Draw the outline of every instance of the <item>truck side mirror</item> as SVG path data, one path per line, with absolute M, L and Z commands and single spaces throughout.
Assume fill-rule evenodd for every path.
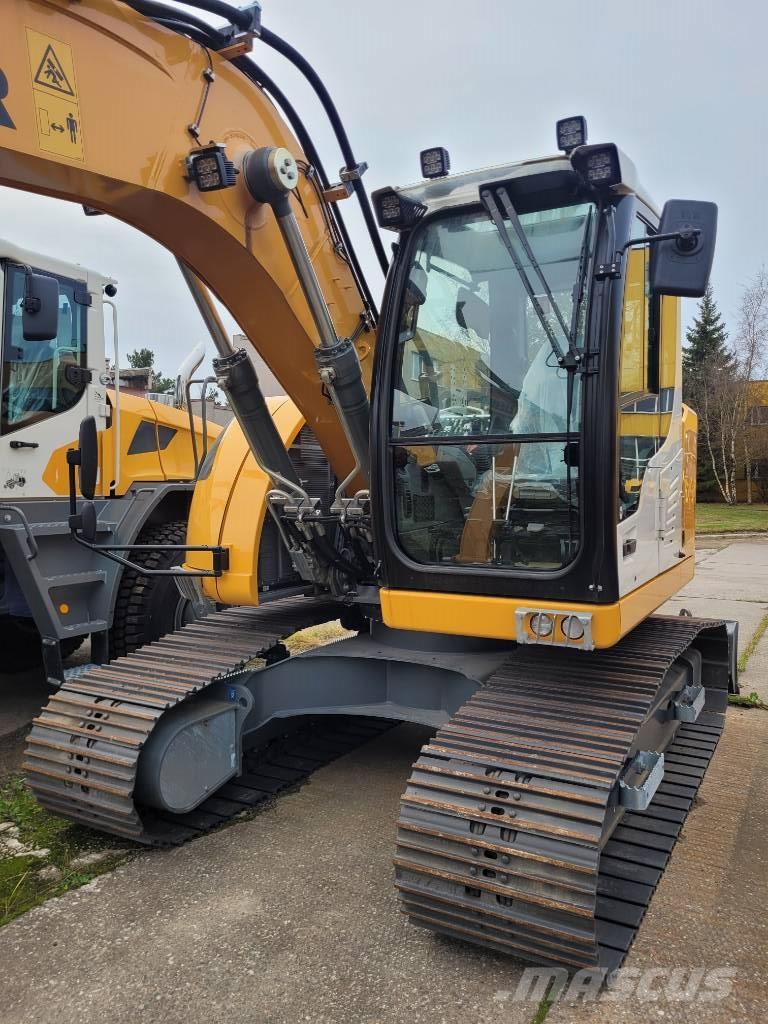
M 699 298 L 704 295 L 709 279 L 714 253 L 717 224 L 717 207 L 715 203 L 701 201 L 669 200 L 664 204 L 658 235 L 672 234 L 676 236 L 651 245 L 650 264 L 650 287 L 654 294 Z
M 58 333 L 59 303 L 59 290 L 58 281 L 53 277 L 33 272 L 27 268 L 25 272 L 24 294 L 22 302 L 22 325 L 24 341 L 50 341 L 56 338 Z
M 94 498 L 98 472 L 98 441 L 96 423 L 94 417 L 88 416 L 82 420 L 79 432 L 79 473 L 80 491 L 84 498 L 90 501 Z

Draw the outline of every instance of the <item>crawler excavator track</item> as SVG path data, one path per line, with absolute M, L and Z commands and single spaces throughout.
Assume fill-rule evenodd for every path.
M 530 960 L 576 968 L 617 968 L 629 948 L 674 847 L 723 728 L 728 686 L 729 642 L 723 622 L 653 616 L 611 649 L 589 653 L 553 647 L 517 647 L 421 750 L 402 800 L 394 865 L 403 909 L 415 925 Z M 129 655 L 67 682 L 33 723 L 24 766 L 37 800 L 50 810 L 100 830 L 152 845 L 174 845 L 188 840 L 305 779 L 312 771 L 391 726 L 389 720 L 333 717 L 301 723 L 295 731 L 244 753 L 244 770 L 187 814 L 165 813 L 136 805 L 134 791 L 140 752 L 162 715 L 238 672 L 255 657 L 281 656 L 280 641 L 303 627 L 336 618 L 340 607 L 327 599 L 294 598 L 256 609 L 231 608 L 185 627 Z M 648 741 L 665 756 L 664 779 L 643 811 L 624 809 L 617 795 L 628 764 Z M 695 721 L 676 721 L 670 708 L 679 695 L 681 665 L 697 659 L 707 702 Z
M 534 961 L 576 968 L 616 969 L 626 954 L 669 859 L 723 727 L 728 673 L 721 670 L 728 644 L 722 624 L 682 618 L 650 617 L 612 649 L 585 656 L 575 651 L 533 648 L 520 649 L 472 696 L 422 750 L 402 800 L 396 857 L 396 881 L 404 910 L 413 923 L 439 933 Z M 617 812 L 615 798 L 618 783 L 642 727 L 652 716 L 666 714 L 661 687 L 672 662 L 698 643 L 721 665 L 715 690 L 707 688 L 707 707 L 693 724 L 680 723 L 666 751 L 664 779 L 646 810 Z
M 340 607 L 328 598 L 296 598 L 284 599 L 260 608 L 229 608 L 180 629 L 124 657 L 68 680 L 55 694 L 32 725 L 23 766 L 38 802 L 49 810 L 96 829 L 149 845 L 165 846 L 183 843 L 301 782 L 310 773 L 390 726 L 388 722 L 331 718 L 307 724 L 255 751 L 244 751 L 244 773 L 223 787 L 188 814 L 165 814 L 136 805 L 134 792 L 139 755 L 161 716 L 260 657 L 270 660 L 284 653 L 280 643 L 299 629 L 338 618 Z

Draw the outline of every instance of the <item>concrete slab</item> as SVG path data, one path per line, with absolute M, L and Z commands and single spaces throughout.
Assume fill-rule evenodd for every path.
M 3 965 L 1 1024 L 103 1024 L 150 1024 L 225 1024 L 298 1024 L 391 1024 L 473 1024 L 503 1017 L 505 1024 L 529 1024 L 536 1004 L 506 1002 L 523 971 L 520 962 L 436 937 L 409 925 L 398 909 L 391 864 L 398 802 L 411 764 L 428 734 L 422 728 L 402 726 L 317 773 L 306 787 L 256 818 L 174 851 L 142 855 L 115 873 L 32 912 L 0 931 L 0 961 Z
M 742 543 L 732 543 L 700 560 L 697 566 L 695 578 L 677 595 L 683 597 L 716 597 L 728 600 L 768 602 L 768 542 L 755 540 Z
M 631 995 L 622 999 L 575 1003 L 564 999 L 555 1003 L 546 1018 L 548 1024 L 646 1024 L 650 1021 L 671 1020 L 678 1024 L 744 1024 L 768 1019 L 768 977 L 765 970 L 768 945 L 768 802 L 765 797 L 765 780 L 768 775 L 768 713 L 731 708 L 728 712 L 726 730 L 676 848 L 625 963 L 635 987 L 644 976 L 648 995 Z M 675 983 L 670 973 L 675 968 L 689 979 L 696 968 L 724 970 L 732 983 L 730 994 L 717 1000 L 703 982 L 692 1001 L 669 999 L 664 986 Z M 656 973 L 643 975 L 650 968 Z
M 738 620 L 739 624 L 739 651 L 743 651 L 768 610 L 768 600 L 762 603 L 756 602 L 725 600 L 714 597 L 701 597 L 679 596 L 665 603 L 659 611 L 664 614 L 677 615 L 682 608 L 688 609 L 695 617 Z
M 695 617 L 728 618 L 740 621 L 739 646 L 742 651 L 768 611 L 768 538 L 733 541 L 721 547 L 696 549 L 696 577 L 658 611 L 665 614 L 678 614 L 681 608 L 689 609 Z

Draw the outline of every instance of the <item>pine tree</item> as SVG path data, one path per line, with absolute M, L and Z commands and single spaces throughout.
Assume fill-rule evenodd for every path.
M 697 315 L 685 334 L 687 343 L 683 351 L 683 392 L 685 402 L 695 402 L 697 387 L 703 375 L 733 371 L 735 364 L 734 356 L 727 347 L 728 334 L 720 312 L 713 297 L 713 291 L 711 283 L 699 303 Z

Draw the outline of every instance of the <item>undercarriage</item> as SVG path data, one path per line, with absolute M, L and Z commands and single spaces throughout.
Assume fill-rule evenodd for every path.
M 300 628 L 338 618 L 341 606 L 329 599 L 296 597 L 256 609 L 230 608 L 184 627 L 126 657 L 70 677 L 36 720 L 24 764 L 36 797 L 46 808 L 100 830 L 153 846 L 180 844 L 302 781 L 314 769 L 399 721 L 418 722 L 437 730 L 416 763 L 403 795 L 394 865 L 403 909 L 417 925 L 515 955 L 574 967 L 619 966 L 670 856 L 722 728 L 731 673 L 733 633 L 723 622 L 653 616 L 611 649 L 593 653 L 391 630 L 376 623 L 366 632 L 290 657 L 282 641 Z

